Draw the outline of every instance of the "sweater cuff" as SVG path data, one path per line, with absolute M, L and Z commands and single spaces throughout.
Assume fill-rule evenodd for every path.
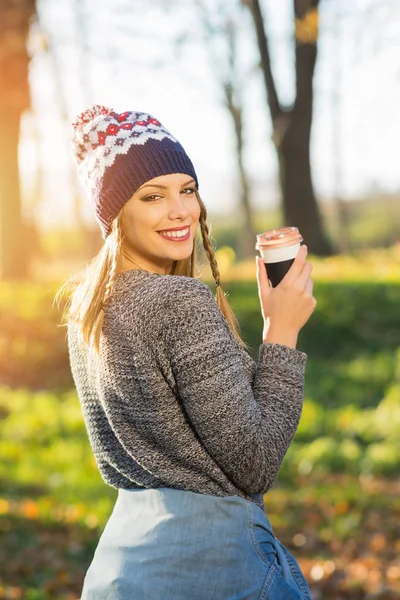
M 297 349 L 291 348 L 287 346 L 276 343 L 261 343 L 259 350 L 259 362 L 267 361 L 270 365 L 292 370 L 295 373 L 301 376 L 304 376 L 307 359 L 307 354 Z

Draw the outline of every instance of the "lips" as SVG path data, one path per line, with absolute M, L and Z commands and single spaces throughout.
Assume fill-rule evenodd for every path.
M 180 231 L 189 227 L 190 227 L 190 225 L 186 225 L 181 227 L 168 229 L 163 230 L 159 230 L 158 233 L 168 232 L 179 231 Z
M 187 230 L 187 234 L 179 236 L 172 236 L 172 235 L 165 232 L 158 232 L 160 236 L 164 238 L 165 239 L 172 241 L 184 241 L 190 238 L 190 227 L 185 227 L 185 228 L 182 229 L 185 230 Z M 180 229 L 178 230 L 172 230 L 175 231 L 183 231 Z

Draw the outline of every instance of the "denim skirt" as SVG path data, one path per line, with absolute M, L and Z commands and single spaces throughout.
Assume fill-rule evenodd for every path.
M 296 560 L 275 537 L 266 514 L 259 506 L 238 496 L 222 497 L 169 488 L 119 490 L 116 503 L 100 539 L 84 581 L 81 600 L 312 600 L 307 583 Z

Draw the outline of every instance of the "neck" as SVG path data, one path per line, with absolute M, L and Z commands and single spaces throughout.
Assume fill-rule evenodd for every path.
M 127 271 L 132 269 L 136 269 L 147 270 L 145 271 L 161 274 L 169 274 L 171 271 L 173 265 L 173 261 L 171 261 L 164 267 L 150 263 L 144 259 L 136 256 L 133 257 L 127 250 L 122 250 L 121 252 L 119 264 L 118 268 L 118 272 L 122 272 Z

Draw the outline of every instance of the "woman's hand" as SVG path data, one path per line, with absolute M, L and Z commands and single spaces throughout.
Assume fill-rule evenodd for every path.
M 291 267 L 279 284 L 274 289 L 270 285 L 263 259 L 256 256 L 257 270 L 258 292 L 261 306 L 261 310 L 264 321 L 264 328 L 263 339 L 268 332 L 274 338 L 282 332 L 284 339 L 293 340 L 295 345 L 298 333 L 308 320 L 316 307 L 317 302 L 313 295 L 313 282 L 311 278 L 312 264 L 306 261 L 308 249 L 304 244 L 300 249 Z

